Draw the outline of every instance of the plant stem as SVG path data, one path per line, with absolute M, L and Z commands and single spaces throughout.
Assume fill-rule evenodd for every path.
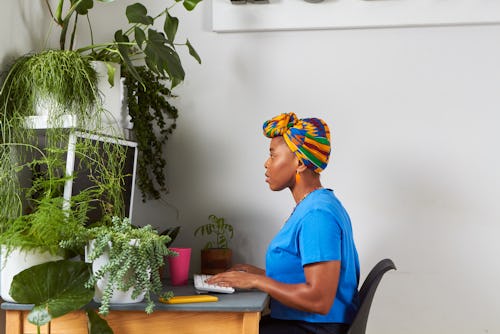
M 62 28 L 61 31 L 59 43 L 60 43 L 60 49 L 63 50 L 65 49 L 66 36 L 69 23 L 70 20 L 73 13 L 83 0 L 78 0 L 71 6 L 66 15 L 60 22 Z M 62 8 L 62 4 L 64 0 L 60 0 L 59 5 L 61 6 L 61 13 L 62 12 Z M 62 16 L 62 13 L 59 14 L 59 16 Z M 59 17 L 58 22 L 60 19 Z
M 69 50 L 73 50 L 74 42 L 76 31 L 78 19 L 79 15 L 77 14 L 74 21 L 72 33 L 70 39 L 70 46 Z
M 62 12 L 63 8 L 64 0 L 59 0 L 58 7 L 57 5 L 56 11 L 56 15 L 54 16 L 53 17 L 57 24 L 62 25 L 63 22 L 62 17 Z M 49 10 L 50 10 L 50 6 L 48 2 L 48 0 L 46 0 L 47 5 L 49 6 Z

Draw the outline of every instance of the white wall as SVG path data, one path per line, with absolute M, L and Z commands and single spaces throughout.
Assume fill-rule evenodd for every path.
M 178 130 L 168 145 L 170 194 L 167 200 L 179 209 L 182 233 L 175 245 L 201 246 L 201 241 L 192 237 L 192 231 L 210 212 L 223 216 L 236 227 L 237 237 L 233 244 L 237 261 L 247 261 L 262 265 L 267 244 L 291 211 L 293 202 L 289 193 L 271 193 L 265 184 L 263 163 L 267 156 L 268 141 L 261 133 L 261 122 L 278 113 L 295 111 L 299 116 L 321 116 L 333 127 L 333 161 L 323 176 L 323 184 L 334 188 L 351 214 L 364 275 L 380 258 L 389 257 L 395 261 L 399 271 L 389 273 L 380 286 L 370 319 L 369 333 L 500 333 L 500 294 L 495 287 L 500 278 L 500 268 L 496 256 L 500 250 L 496 237 L 500 232 L 500 213 L 495 202 L 500 196 L 500 160 L 498 153 L 500 114 L 500 26 L 471 26 L 244 33 L 219 34 L 210 31 L 210 2 L 205 3 L 180 23 L 204 60 L 201 66 L 185 60 L 188 78 L 178 93 L 181 116 Z M 147 203 L 136 216 L 145 222 L 173 224 L 163 217 L 172 210 L 157 203 Z M 197 270 L 200 259 L 196 256 L 193 270 Z
M 288 192 L 272 193 L 264 182 L 264 163 L 268 150 L 268 141 L 261 133 L 261 122 L 279 113 L 293 111 L 301 117 L 316 116 L 324 118 L 332 128 L 334 149 L 331 164 L 323 174 L 323 185 L 334 188 L 351 215 L 364 276 L 379 259 L 390 256 L 395 262 L 399 271 L 389 273 L 382 282 L 374 302 L 368 329 L 371 334 L 412 333 L 500 333 L 500 295 L 495 286 L 500 279 L 500 268 L 496 256 L 500 251 L 496 238 L 500 233 L 500 213 L 495 202 L 500 196 L 500 158 L 498 153 L 500 114 L 500 26 L 471 26 L 243 33 L 218 34 L 211 31 L 211 3 L 207 1 L 190 14 L 176 13 L 181 17 L 180 34 L 187 35 L 203 59 L 203 65 L 198 65 L 185 54 L 186 82 L 177 90 L 180 115 L 178 127 L 167 148 L 170 193 L 165 202 L 137 203 L 134 220 L 145 224 L 182 226 L 181 234 L 173 245 L 194 247 L 192 271 L 199 269 L 199 250 L 203 243 L 191 235 L 195 227 L 206 222 L 210 212 L 222 216 L 235 226 L 237 235 L 232 243 L 236 260 L 262 265 L 267 244 L 293 208 L 293 201 Z M 124 2 L 111 4 L 102 19 L 97 18 L 94 31 L 100 39 L 118 28 L 107 26 L 110 17 L 117 21 Z M 19 49 L 18 38 L 0 46 L 2 56 Z M 149 8 L 160 8 L 156 1 L 144 0 Z M 26 52 L 34 43 L 21 39 Z M 0 20 L 1 27 L 15 31 L 10 24 Z M 18 13 L 17 5 L 11 5 L 11 12 Z M 12 14 L 1 13 L 8 21 Z

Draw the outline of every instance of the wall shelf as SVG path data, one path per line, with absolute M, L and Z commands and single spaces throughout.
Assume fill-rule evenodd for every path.
M 249 3 L 242 5 L 232 4 L 230 0 L 213 0 L 212 4 L 213 18 L 213 31 L 220 32 L 291 30 L 364 28 L 407 26 L 464 25 L 473 24 L 500 24 L 500 1 L 496 0 L 327 0 L 317 3 L 312 3 L 301 0 L 270 0 L 268 4 Z

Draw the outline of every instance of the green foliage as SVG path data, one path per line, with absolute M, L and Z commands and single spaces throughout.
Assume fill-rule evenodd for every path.
M 148 9 L 141 3 L 135 3 L 126 7 L 125 13 L 129 26 L 116 31 L 111 42 L 96 44 L 91 40 L 89 45 L 80 47 L 76 51 L 92 59 L 120 63 L 126 80 L 128 95 L 128 105 L 134 126 L 133 132 L 139 144 L 138 186 L 141 191 L 143 202 L 148 198 L 159 199 L 163 193 L 167 193 L 165 170 L 166 161 L 163 157 L 163 150 L 165 142 L 174 129 L 178 113 L 176 108 L 169 104 L 168 99 L 172 96 L 168 87 L 173 88 L 185 79 L 185 72 L 176 48 L 187 47 L 189 54 L 200 64 L 200 57 L 188 38 L 183 44 L 175 40 L 180 20 L 171 14 L 173 6 L 181 2 L 186 10 L 192 11 L 201 0 L 169 0 L 163 11 L 154 14 L 148 13 Z M 60 27 L 60 48 L 73 50 L 78 18 L 83 16 L 89 23 L 89 28 L 92 37 L 92 30 L 89 14 L 92 10 L 98 10 L 97 0 L 59 0 L 57 10 L 52 10 L 50 3 L 46 2 L 49 12 Z M 99 2 L 114 2 L 114 0 L 99 0 Z M 171 120 L 171 125 L 165 122 L 165 117 Z M 112 78 L 111 72 L 107 76 Z M 137 66 L 138 63 L 145 66 Z
M 148 197 L 156 199 L 161 198 L 161 192 L 167 192 L 165 176 L 166 161 L 163 154 L 165 142 L 176 127 L 176 120 L 178 116 L 178 110 L 168 102 L 172 96 L 171 92 L 164 84 L 165 79 L 144 67 L 136 67 L 137 72 L 144 80 L 144 85 L 137 81 L 130 72 L 124 70 L 125 82 L 127 88 L 129 113 L 134 124 L 135 139 L 138 144 L 139 154 L 137 176 L 137 182 L 142 192 L 143 202 Z
M 21 272 L 14 277 L 10 290 L 12 296 L 18 303 L 34 304 L 34 307 L 28 315 L 28 321 L 38 326 L 43 326 L 55 318 L 79 309 L 83 307 L 91 301 L 94 294 L 93 290 L 85 287 L 85 283 L 90 278 L 91 274 L 90 265 L 83 262 L 65 260 L 49 262 L 31 267 Z
M 88 331 L 89 334 L 113 334 L 112 330 L 106 321 L 99 316 L 94 310 L 88 309 L 86 311 L 89 322 Z
M 215 239 L 207 242 L 204 247 L 205 249 L 212 248 L 228 248 L 228 244 L 230 240 L 234 237 L 234 230 L 232 225 L 225 223 L 225 219 L 211 214 L 208 218 L 211 222 L 204 225 L 199 226 L 194 232 L 195 237 L 199 234 L 203 236 L 207 235 L 208 236 L 213 235 Z
M 163 236 L 164 235 L 168 236 L 170 240 L 166 242 L 166 246 L 169 247 L 170 247 L 171 243 L 175 240 L 178 235 L 180 231 L 180 226 L 175 226 L 177 227 L 169 227 L 159 233 L 159 234 Z
M 78 219 L 78 211 L 66 211 L 62 210 L 64 198 L 60 197 L 44 197 L 38 201 L 37 209 L 30 214 L 20 216 L 7 225 L 2 233 L 0 233 L 0 244 L 6 245 L 9 251 L 15 247 L 19 247 L 24 250 L 36 249 L 49 252 L 53 255 L 62 255 L 62 251 L 59 245 L 60 241 L 71 237 L 74 231 L 83 227 L 81 220 Z
M 62 124 L 62 116 L 73 113 L 79 120 L 88 119 L 89 112 L 95 110 L 100 104 L 96 83 L 97 75 L 89 60 L 82 57 L 79 53 L 71 51 L 60 51 L 48 50 L 37 54 L 27 54 L 17 59 L 5 76 L 0 95 L 0 110 L 2 123 L 18 128 L 20 124 L 24 119 L 18 116 L 30 116 L 36 114 L 35 108 L 43 100 L 44 107 L 51 110 L 51 121 L 54 126 Z M 17 139 L 24 134 L 20 133 L 6 133 L 2 135 Z
M 59 243 L 71 230 L 86 223 L 88 210 L 93 206 L 101 207 L 109 215 L 123 215 L 122 187 L 124 183 L 123 166 L 125 162 L 125 148 L 111 143 L 101 144 L 90 139 L 79 140 L 75 148 L 75 153 L 80 162 L 80 170 L 91 168 L 98 177 L 93 179 L 90 187 L 72 198 L 67 204 L 63 198 L 64 184 L 73 177 L 66 175 L 66 159 L 69 135 L 76 128 L 63 128 L 64 116 L 75 116 L 77 129 L 91 125 L 96 131 L 104 130 L 100 120 L 104 110 L 97 91 L 96 74 L 88 59 L 73 51 L 46 51 L 39 54 L 32 54 L 20 57 L 6 74 L 0 93 L 0 181 L 0 198 L 3 204 L 0 208 L 0 241 L 11 247 L 18 246 L 25 249 L 38 248 L 54 253 L 58 251 Z M 42 132 L 26 125 L 27 118 L 36 114 L 35 106 L 41 104 L 49 110 L 48 117 L 49 128 Z
M 150 293 L 159 294 L 162 289 L 159 273 L 159 269 L 164 265 L 164 256 L 172 256 L 176 254 L 168 249 L 166 245 L 170 239 L 167 235 L 160 236 L 150 225 L 135 229 L 130 223 L 129 219 L 125 218 L 123 220 L 113 216 L 111 225 L 107 226 L 103 225 L 81 230 L 74 234 L 72 239 L 60 243 L 64 247 L 70 247 L 78 245 L 83 242 L 92 240 L 92 248 L 88 259 L 92 261 L 107 253 L 109 257 L 109 262 L 92 275 L 91 279 L 85 284 L 89 287 L 94 286 L 98 280 L 106 276 L 108 281 L 105 287 L 99 310 L 100 314 L 105 315 L 109 314 L 109 300 L 115 290 L 126 291 L 133 287 L 132 299 L 145 292 L 147 304 L 145 311 L 149 314 L 154 310 L 154 304 Z
M 146 82 L 135 70 L 133 62 L 139 59 L 143 59 L 149 69 L 161 76 L 168 77 L 173 87 L 182 81 L 185 75 L 180 59 L 175 48 L 174 42 L 179 20 L 172 16 L 168 10 L 182 0 L 174 0 L 165 9 L 155 15 L 151 16 L 145 6 L 139 2 L 127 6 L 125 13 L 130 26 L 125 30 L 120 29 L 115 32 L 113 41 L 109 43 L 95 44 L 93 39 L 88 46 L 82 47 L 76 50 L 83 54 L 89 53 L 93 59 L 113 61 L 125 65 L 135 78 L 141 82 Z M 94 0 L 59 0 L 56 11 L 52 10 L 50 3 L 45 2 L 54 20 L 61 28 L 59 42 L 60 50 L 73 50 L 78 18 L 84 15 L 89 23 L 89 29 L 92 33 L 89 15 L 89 11 L 94 9 Z M 183 0 L 184 9 L 192 11 L 201 0 Z M 200 62 L 199 56 L 187 40 L 184 45 L 188 47 L 190 54 Z M 162 26 L 164 31 L 158 31 L 155 26 Z M 115 0 L 100 0 L 100 2 L 112 2 Z M 73 30 L 68 39 L 69 29 Z M 67 44 L 69 38 L 69 47 Z

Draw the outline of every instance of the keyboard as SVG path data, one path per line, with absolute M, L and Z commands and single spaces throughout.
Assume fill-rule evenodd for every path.
M 212 276 L 214 275 L 200 274 L 195 274 L 194 277 L 194 283 L 195 289 L 201 292 L 207 292 L 228 293 L 232 293 L 236 290 L 235 289 L 231 287 L 223 287 L 218 285 L 210 284 L 206 283 L 206 280 Z

